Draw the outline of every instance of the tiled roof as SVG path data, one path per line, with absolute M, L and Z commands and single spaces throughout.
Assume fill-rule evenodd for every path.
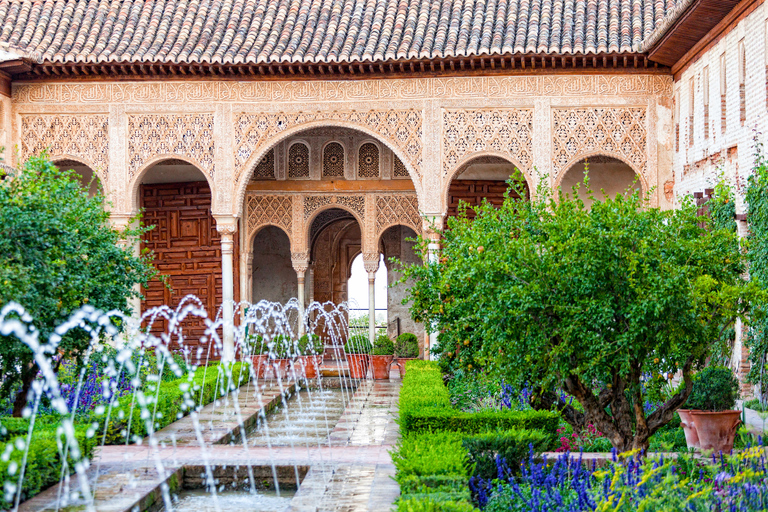
M 639 52 L 642 43 L 681 0 L 0 0 L 0 44 L 41 63 L 201 63 L 205 64 L 382 62 L 406 59 L 433 59 L 487 55 L 624 53 Z

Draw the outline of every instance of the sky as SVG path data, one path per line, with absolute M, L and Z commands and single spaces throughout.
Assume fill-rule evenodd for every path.
M 359 315 L 366 314 L 368 309 L 368 276 L 364 269 L 362 254 L 359 254 L 353 261 L 351 269 L 351 276 L 348 282 L 348 293 L 350 309 L 357 308 L 361 308 L 365 310 L 358 313 Z M 382 254 L 380 261 L 375 280 L 375 308 L 387 309 L 387 271 Z M 352 316 L 357 316 L 354 311 L 351 311 Z

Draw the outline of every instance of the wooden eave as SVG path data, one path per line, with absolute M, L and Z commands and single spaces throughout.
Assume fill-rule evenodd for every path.
M 204 79 L 208 78 L 238 80 L 259 79 L 326 80 L 401 77 L 447 76 L 459 74 L 463 76 L 490 75 L 529 74 L 533 72 L 584 73 L 604 73 L 608 72 L 669 74 L 671 69 L 650 61 L 643 53 L 627 54 L 549 55 L 534 54 L 524 55 L 489 55 L 443 59 L 418 59 L 387 62 L 316 63 L 212 64 L 169 64 L 121 62 L 117 63 L 35 63 L 29 70 L 13 74 L 13 80 L 91 80 L 184 79 Z
M 652 61 L 667 67 L 673 67 L 693 48 L 701 41 L 740 3 L 753 3 L 758 0 L 699 0 L 695 0 L 677 19 L 658 42 L 647 52 L 648 58 Z

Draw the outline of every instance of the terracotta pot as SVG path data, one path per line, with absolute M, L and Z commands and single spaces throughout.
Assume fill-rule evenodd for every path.
M 678 409 L 677 411 L 681 419 L 681 426 L 683 427 L 688 448 L 700 449 L 700 443 L 695 424 L 691 415 L 692 410 Z
M 394 356 L 392 355 L 371 355 L 370 357 L 373 376 L 374 379 L 383 380 L 388 380 L 389 378 L 390 367 Z
M 299 357 L 299 361 L 302 372 L 304 377 L 308 379 L 314 379 L 318 377 L 319 373 L 319 369 L 321 365 L 323 360 L 322 355 L 304 355 Z
M 399 357 L 397 358 L 397 362 L 399 369 L 400 377 L 402 378 L 406 375 L 406 370 L 405 366 L 407 362 L 412 360 L 419 359 L 417 358 L 405 358 Z
M 367 354 L 346 354 L 349 365 L 350 377 L 354 379 L 362 379 L 366 378 L 368 370 L 370 356 Z
M 291 360 L 286 358 L 280 358 L 278 359 L 270 359 L 266 362 L 265 369 L 265 378 L 278 379 L 284 379 L 292 376 L 291 367 Z
M 740 417 L 742 411 L 734 410 L 714 412 L 706 411 L 690 411 L 698 436 L 701 450 L 712 450 L 716 453 L 728 453 L 732 450 L 735 437 L 736 431 L 741 422 Z
M 268 354 L 262 354 L 258 355 L 250 356 L 256 377 L 260 379 L 264 378 L 267 370 L 268 358 Z

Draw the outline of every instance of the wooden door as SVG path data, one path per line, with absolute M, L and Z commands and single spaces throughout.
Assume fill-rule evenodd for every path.
M 142 311 L 165 304 L 174 309 L 184 297 L 190 294 L 197 296 L 203 303 L 209 318 L 214 319 L 222 302 L 222 285 L 220 236 L 211 212 L 211 193 L 207 182 L 187 182 L 142 185 L 140 190 L 145 226 L 156 226 L 145 235 L 141 248 L 151 250 L 154 254 L 154 263 L 160 274 L 166 276 L 167 287 L 160 279 L 153 280 L 143 291 Z M 183 323 L 184 345 L 195 351 L 205 330 L 204 322 L 191 320 Z M 238 261 L 239 248 L 235 234 L 234 274 L 235 300 L 239 297 Z M 151 332 L 159 334 L 167 329 L 167 322 L 155 322 Z M 173 340 L 173 348 L 178 350 L 177 340 Z
M 487 199 L 490 204 L 498 208 L 503 204 L 504 198 L 504 194 L 507 190 L 508 186 L 506 182 L 499 180 L 461 180 L 457 179 L 452 181 L 449 190 L 447 216 L 453 216 L 457 215 L 460 201 L 468 202 L 467 218 L 474 218 L 476 215 L 473 206 L 478 206 L 482 203 L 483 199 Z M 520 197 L 516 194 L 512 193 L 511 197 Z M 526 186 L 526 195 L 528 195 L 527 190 Z

